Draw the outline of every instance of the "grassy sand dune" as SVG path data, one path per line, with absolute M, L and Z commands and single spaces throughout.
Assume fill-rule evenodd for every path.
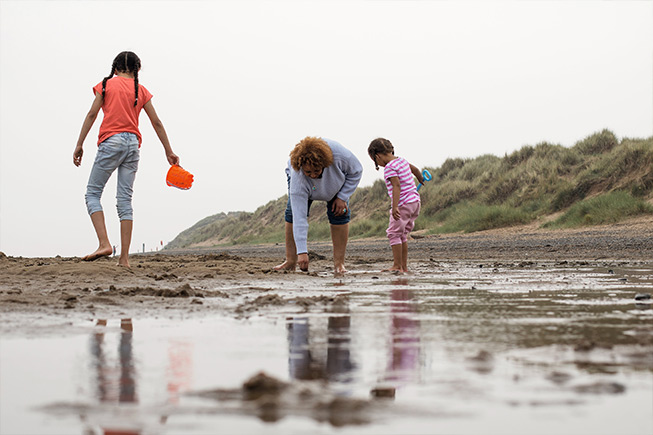
M 503 157 L 484 155 L 471 159 L 450 158 L 437 168 L 426 167 L 434 177 L 421 191 L 422 211 L 414 229 L 422 234 L 468 233 L 492 229 L 527 225 L 544 226 L 549 229 L 572 228 L 615 223 L 638 216 L 653 215 L 653 137 L 646 139 L 617 138 L 611 131 L 602 130 L 568 147 L 544 142 L 533 146 L 528 145 Z M 260 207 L 254 213 L 238 212 L 209 216 L 178 235 L 166 248 L 173 249 L 253 243 L 283 242 L 283 212 L 288 196 L 283 196 Z M 350 200 L 352 215 L 350 238 L 355 239 L 385 236 L 389 204 L 384 181 L 379 179 L 372 186 L 359 188 Z M 315 212 L 311 218 L 309 237 L 312 241 L 329 240 L 329 226 L 323 213 Z

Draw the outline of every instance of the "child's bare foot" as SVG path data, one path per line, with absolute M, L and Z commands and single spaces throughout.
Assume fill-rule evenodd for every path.
M 93 261 L 103 257 L 107 257 L 113 254 L 113 250 L 111 247 L 105 248 L 100 247 L 94 252 L 81 258 L 84 261 Z
M 404 272 L 402 268 L 394 266 L 386 269 L 383 269 L 382 272 L 391 272 L 396 274 L 400 274 Z
M 121 259 L 117 264 L 117 266 L 122 267 L 124 267 L 128 269 L 131 269 L 130 265 L 128 261 L 124 261 L 124 263 Z
M 296 263 L 290 262 L 287 260 L 282 263 L 274 267 L 273 266 L 273 270 L 277 270 L 279 271 L 284 270 L 291 271 L 295 271 L 296 267 Z
M 334 269 L 334 275 L 337 276 L 342 276 L 347 273 L 347 271 L 344 265 L 336 265 Z

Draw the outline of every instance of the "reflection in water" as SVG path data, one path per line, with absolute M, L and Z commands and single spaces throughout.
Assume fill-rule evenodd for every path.
M 113 366 L 108 360 L 104 346 L 105 331 L 98 331 L 91 336 L 91 345 L 92 363 L 95 369 L 97 396 L 101 402 L 137 402 L 136 390 L 135 371 L 133 360 L 132 340 L 133 336 L 133 325 L 131 319 L 121 319 L 121 331 L 118 349 L 119 362 L 118 367 Z M 107 327 L 107 320 L 97 320 L 97 326 Z
M 351 316 L 342 314 L 343 311 L 348 314 L 348 309 L 344 310 L 339 306 L 339 313 L 328 317 L 326 331 L 320 328 L 320 318 L 312 317 L 290 317 L 287 324 L 289 351 L 289 373 L 292 378 L 298 380 L 314 380 L 321 379 L 329 381 L 346 383 L 352 381 L 355 366 L 351 360 Z M 417 308 L 413 289 L 391 289 L 391 310 L 390 327 L 391 343 L 389 351 L 386 373 L 382 378 L 393 385 L 410 383 L 418 378 L 420 359 L 420 321 L 413 318 Z M 373 394 L 387 395 L 390 390 L 382 389 L 374 390 Z M 405 285 L 404 280 L 399 280 L 392 283 L 398 286 Z M 390 393 L 394 394 L 394 387 Z M 326 356 L 324 350 L 326 344 Z
M 391 291 L 391 302 L 390 306 L 392 314 L 391 329 L 392 346 L 390 359 L 389 370 L 386 380 L 393 381 L 401 381 L 405 383 L 414 380 L 419 370 L 420 338 L 419 339 L 420 322 L 413 318 L 416 311 L 417 304 L 414 300 L 414 294 L 413 290 L 407 289 L 395 289 Z
M 91 335 L 91 351 L 92 359 L 91 363 L 94 369 L 96 396 L 101 403 L 107 403 L 130 404 L 138 402 L 136 380 L 136 371 L 134 362 L 132 341 L 133 337 L 133 325 L 131 319 L 121 319 L 120 324 L 121 331 L 118 346 L 118 359 L 116 368 L 116 361 L 112 361 L 108 355 L 110 351 L 105 348 L 105 331 L 100 329 Z M 99 426 L 99 432 L 106 435 L 113 434 L 137 435 L 141 433 L 140 429 L 133 428 L 121 421 L 110 422 L 106 421 L 95 422 L 87 416 L 81 416 L 86 423 L 85 434 L 95 434 L 94 426 Z M 101 319 L 95 325 L 99 327 L 107 327 L 107 319 Z
M 51 412 L 76 416 L 83 412 L 85 433 L 96 435 L 112 433 L 134 434 L 159 433 L 163 430 L 200 434 L 233 422 L 242 429 L 231 433 L 256 433 L 260 422 L 248 422 L 253 414 L 265 421 L 287 420 L 264 428 L 269 433 L 329 432 L 321 424 L 327 420 L 333 425 L 370 423 L 366 428 L 349 427 L 346 433 L 409 432 L 431 433 L 433 427 L 442 433 L 505 433 L 528 421 L 537 421 L 536 429 L 548 433 L 586 432 L 599 433 L 651 433 L 652 309 L 640 310 L 633 296 L 652 287 L 651 274 L 628 272 L 628 283 L 594 269 L 543 267 L 482 268 L 474 265 L 398 281 L 366 279 L 365 275 L 348 283 L 347 299 L 332 298 L 326 314 L 318 309 L 295 315 L 296 306 L 269 307 L 257 322 L 187 318 L 177 324 L 166 319 L 147 322 L 121 320 L 119 329 L 107 327 L 118 320 L 100 320 L 83 345 L 84 359 L 91 362 L 91 400 L 72 400 L 68 380 L 79 376 L 72 361 L 78 357 L 78 334 L 71 336 L 58 351 L 71 363 L 43 380 L 16 370 L 16 358 L 2 365 L 8 380 L 18 376 L 21 383 L 2 382 L 8 397 L 20 397 L 22 391 L 38 387 L 55 392 Z M 245 378 L 263 369 L 276 377 L 288 370 L 292 381 L 282 393 L 259 401 L 243 400 L 240 385 L 232 391 L 219 388 L 227 375 L 215 376 L 216 367 Z M 15 354 L 29 359 L 39 347 L 32 341 L 1 339 L 4 360 Z M 198 403 L 189 397 L 177 402 L 191 387 L 214 390 L 217 404 Z M 14 416 L 8 413 L 12 429 L 28 419 L 25 412 Z M 215 340 L 215 330 L 223 331 L 230 326 L 230 340 Z M 179 339 L 179 328 L 193 328 L 185 339 Z M 23 403 L 35 406 L 42 398 L 31 398 Z M 357 412 L 353 397 L 367 407 Z M 198 373 L 196 385 L 190 385 L 192 371 Z M 193 356 L 193 345 L 206 350 Z M 175 413 L 167 423 L 161 413 Z M 330 382 L 301 383 L 313 379 Z M 215 355 L 225 355 L 217 365 Z M 47 369 L 51 362 L 37 362 Z M 288 320 L 279 326 L 278 318 Z M 395 401 L 376 399 L 394 397 Z
M 107 319 L 96 320 L 97 330 L 91 336 L 90 345 L 93 389 L 101 407 L 98 411 L 89 412 L 81 416 L 85 424 L 84 434 L 89 435 L 101 434 L 106 435 L 116 434 L 133 435 L 155 432 L 167 421 L 167 415 L 148 416 L 143 410 L 138 410 L 139 400 L 137 384 L 138 375 L 134 356 L 133 339 L 134 327 L 131 319 L 125 318 L 120 320 L 120 330 L 116 354 L 112 353 L 111 342 L 107 337 L 108 333 L 105 329 L 107 325 Z M 168 350 L 168 364 L 166 370 L 166 403 L 178 404 L 180 394 L 191 388 L 192 360 L 192 344 L 184 341 L 171 341 Z
M 355 366 L 351 360 L 350 348 L 351 334 L 350 330 L 351 324 L 351 316 L 341 314 L 328 317 L 327 324 L 326 337 L 321 335 L 325 332 L 314 324 L 320 319 L 304 317 L 291 317 L 287 319 L 288 340 L 289 346 L 289 370 L 291 378 L 299 380 L 315 380 L 322 379 L 335 382 L 349 383 L 352 379 L 352 372 Z M 338 311 L 348 313 L 348 308 L 339 307 Z M 326 357 L 323 353 L 326 344 Z M 311 331 L 311 323 L 315 326 Z
M 193 369 L 193 344 L 182 340 L 175 340 L 170 343 L 168 350 L 168 365 L 166 371 L 167 383 L 168 403 L 173 404 L 178 404 L 180 395 L 190 389 L 191 385 Z

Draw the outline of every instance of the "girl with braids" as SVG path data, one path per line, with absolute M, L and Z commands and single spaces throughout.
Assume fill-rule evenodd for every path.
M 121 249 L 118 266 L 130 267 L 128 258 L 133 226 L 132 193 L 139 160 L 139 150 L 142 139 L 138 126 L 140 113 L 143 108 L 150 120 L 155 131 L 163 146 L 168 162 L 172 165 L 179 164 L 179 157 L 173 152 L 164 127 L 151 102 L 152 95 L 143 85 L 139 84 L 138 75 L 141 65 L 140 58 L 133 52 L 125 51 L 117 55 L 113 62 L 110 74 L 93 88 L 95 98 L 89 111 L 84 120 L 73 156 L 73 163 L 77 166 L 81 165 L 84 141 L 96 119 L 101 108 L 104 115 L 99 132 L 98 151 L 90 174 L 85 197 L 87 209 L 100 244 L 96 251 L 82 258 L 82 260 L 91 261 L 113 254 L 113 248 L 108 238 L 103 211 L 100 201 L 105 185 L 114 171 L 118 171 L 117 190 L 117 208 L 120 221 Z
M 394 147 L 388 139 L 378 138 L 371 142 L 368 148 L 368 154 L 375 164 L 377 171 L 380 166 L 384 167 L 384 178 L 388 193 L 391 199 L 391 208 L 388 228 L 386 232 L 389 239 L 393 255 L 393 266 L 383 271 L 390 271 L 400 273 L 408 272 L 407 261 L 408 252 L 407 241 L 407 236 L 414 227 L 415 221 L 419 214 L 420 208 L 420 199 L 413 176 L 413 174 L 422 185 L 424 181 L 422 173 L 418 169 L 403 158 L 394 155 Z

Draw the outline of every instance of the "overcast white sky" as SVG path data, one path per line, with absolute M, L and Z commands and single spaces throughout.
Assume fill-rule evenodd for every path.
M 86 140 L 82 167 L 73 166 L 72 154 L 82 122 L 93 100 L 91 88 L 109 73 L 112 60 L 122 50 L 136 51 L 143 62 L 139 80 L 155 95 L 153 101 L 183 166 L 195 175 L 195 185 L 187 192 L 165 186 L 167 166 L 162 147 L 143 111 L 140 126 L 144 139 L 134 195 L 135 222 L 132 252 L 156 247 L 208 215 L 237 210 L 251 211 L 286 193 L 284 169 L 291 148 L 306 135 L 329 137 L 354 151 L 366 169 L 360 186 L 368 186 L 381 177 L 365 153 L 371 139 L 382 136 L 392 140 L 397 153 L 416 165 L 437 167 L 450 157 L 475 157 L 487 153 L 499 155 L 544 141 L 568 146 L 606 127 L 620 138 L 653 136 L 653 2 L 649 1 L 224 1 L 0 1 L 0 251 L 12 256 L 84 256 L 98 245 L 84 203 L 85 187 L 95 154 L 100 117 Z M 111 179 L 102 200 L 111 239 L 117 246 L 119 225 L 115 209 L 115 180 Z

